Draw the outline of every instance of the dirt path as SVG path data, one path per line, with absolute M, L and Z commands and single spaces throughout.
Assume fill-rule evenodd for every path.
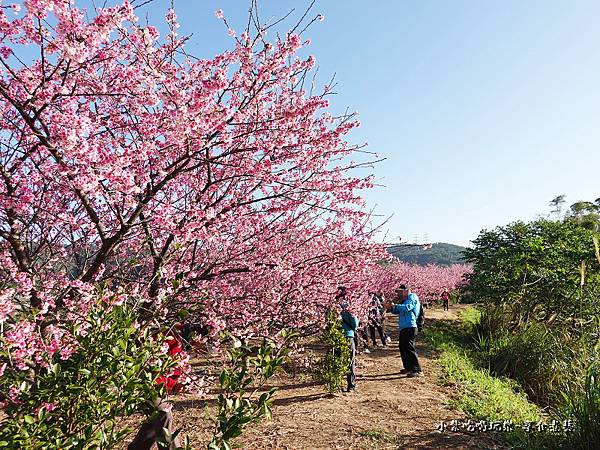
M 465 433 L 437 432 L 437 426 L 442 420 L 447 422 L 453 419 L 465 419 L 462 414 L 447 405 L 453 387 L 441 385 L 439 369 L 435 363 L 435 355 L 417 338 L 417 346 L 421 365 L 425 375 L 421 378 L 409 378 L 399 374 L 402 366 L 397 347 L 398 330 L 394 320 L 390 317 L 386 326 L 394 341 L 387 348 L 377 347 L 369 354 L 360 354 L 357 358 L 357 393 L 327 396 L 320 385 L 286 377 L 280 378 L 276 384 L 280 387 L 274 402 L 273 419 L 253 427 L 241 440 L 242 447 L 248 449 L 468 449 L 498 448 L 486 436 Z M 193 448 L 201 448 L 208 436 L 205 422 L 201 419 L 203 412 L 200 402 L 186 401 L 176 405 L 178 426 L 183 426 L 192 439 Z M 458 306 L 447 313 L 439 309 L 428 309 L 427 321 L 456 319 Z

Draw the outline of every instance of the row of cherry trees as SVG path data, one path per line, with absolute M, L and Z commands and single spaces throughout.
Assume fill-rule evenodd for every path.
M 183 309 L 208 339 L 226 329 L 239 337 L 274 336 L 285 327 L 309 333 L 322 323 L 339 284 L 347 285 L 356 311 L 364 311 L 369 283 L 379 260 L 385 258 L 383 248 L 373 242 L 358 191 L 372 186 L 372 178 L 353 175 L 355 169 L 373 162 L 349 162 L 362 146 L 348 144 L 347 134 L 359 124 L 353 114 L 336 116 L 327 111 L 331 86 L 318 91 L 311 79 L 314 57 L 301 58 L 296 54 L 306 43 L 300 34 L 291 31 L 272 42 L 265 41 L 265 28 L 252 16 L 247 29 L 232 40 L 234 48 L 206 61 L 188 54 L 173 10 L 167 11 L 168 34 L 161 38 L 157 28 L 137 22 L 134 0 L 110 7 L 82 11 L 70 0 L 29 0 L 9 6 L 0 1 L 0 344 L 0 378 L 22 370 L 38 374 L 60 359 L 67 359 L 77 350 L 72 331 L 85 333 L 85 317 L 95 304 L 128 304 L 139 310 L 139 324 L 170 323 Z M 10 394 L 0 398 L 4 405 L 17 402 L 23 386 L 10 386 Z
M 387 298 L 395 298 L 395 290 L 399 285 L 404 283 L 409 284 L 412 290 L 424 301 L 437 300 L 440 298 L 440 294 L 446 289 L 450 292 L 455 291 L 465 283 L 465 275 L 471 272 L 471 266 L 464 264 L 455 264 L 448 266 L 429 265 L 425 266 L 420 266 L 396 261 L 390 264 L 380 267 L 376 272 L 375 281 L 376 289 L 381 290 Z

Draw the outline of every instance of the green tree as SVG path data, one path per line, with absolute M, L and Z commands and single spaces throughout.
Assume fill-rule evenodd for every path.
M 586 291 L 595 290 L 600 280 L 599 264 L 595 256 L 593 241 L 594 233 L 571 221 L 560 222 L 541 219 L 530 223 L 518 222 L 490 231 L 484 230 L 474 242 L 474 246 L 465 251 L 465 259 L 473 265 L 473 271 L 469 276 L 469 290 L 474 300 L 492 306 L 502 308 L 508 315 L 505 324 L 516 329 L 533 320 L 551 324 L 561 322 L 574 324 L 597 310 Z
M 517 222 L 489 231 L 484 230 L 474 242 L 474 246 L 465 251 L 466 258 L 473 266 L 468 289 L 471 299 L 482 304 L 483 313 L 478 331 L 495 349 L 489 353 L 492 365 L 498 371 L 521 381 L 539 398 L 548 397 L 549 392 L 564 388 L 566 383 L 582 383 L 584 370 L 597 354 L 600 335 L 600 306 L 597 300 L 600 295 L 600 265 L 596 257 L 594 243 L 595 233 L 572 220 L 558 221 L 541 219 L 529 223 Z
M 600 199 L 596 199 L 595 203 L 588 201 L 580 201 L 573 203 L 570 207 L 570 211 L 566 219 L 572 221 L 585 228 L 591 230 L 598 232 L 600 231 L 600 204 L 598 201 Z

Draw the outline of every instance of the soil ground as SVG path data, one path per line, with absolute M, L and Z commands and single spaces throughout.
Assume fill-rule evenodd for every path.
M 390 316 L 386 323 L 386 330 L 394 340 L 387 348 L 375 347 L 370 354 L 357 355 L 357 392 L 328 396 L 322 387 L 304 377 L 279 376 L 274 385 L 279 387 L 274 400 L 273 419 L 251 426 L 236 443 L 242 448 L 251 449 L 496 449 L 504 448 L 495 443 L 491 436 L 480 433 L 437 431 L 439 421 L 466 420 L 465 416 L 448 405 L 448 401 L 456 390 L 456 386 L 441 384 L 440 370 L 435 361 L 436 353 L 417 337 L 417 346 L 420 362 L 425 376 L 421 378 L 408 378 L 398 372 L 403 368 L 397 347 L 398 331 L 394 318 Z M 206 402 L 186 397 L 175 400 L 174 413 L 177 427 L 182 427 L 189 436 L 193 448 L 204 448 L 210 437 L 210 424 L 203 418 Z M 453 305 L 450 311 L 430 308 L 426 312 L 427 321 L 456 320 L 460 305 Z

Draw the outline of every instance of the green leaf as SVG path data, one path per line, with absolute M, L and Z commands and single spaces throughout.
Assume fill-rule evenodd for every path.
M 31 424 L 35 423 L 35 418 L 29 415 L 25 415 L 24 417 L 24 421 L 28 424 Z
M 221 386 L 224 386 L 228 378 L 228 373 L 224 370 L 223 370 L 220 375 L 219 380 Z

